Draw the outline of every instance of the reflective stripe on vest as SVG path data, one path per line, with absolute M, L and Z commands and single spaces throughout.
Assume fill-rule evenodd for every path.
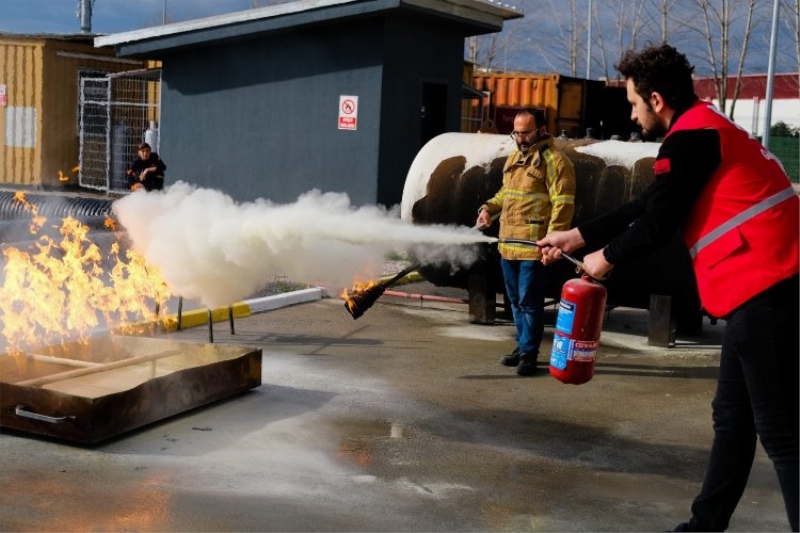
M 791 186 L 765 199 L 733 217 L 726 222 L 704 236 L 693 246 L 689 250 L 692 260 L 704 248 L 719 238 L 730 230 L 740 225 L 759 214 L 797 194 L 792 185 Z

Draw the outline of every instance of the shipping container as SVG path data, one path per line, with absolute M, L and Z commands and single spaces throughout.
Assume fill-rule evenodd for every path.
M 473 73 L 472 84 L 474 89 L 487 95 L 484 104 L 488 118 L 492 119 L 499 133 L 510 133 L 513 129 L 513 118 L 519 110 L 528 107 L 543 109 L 547 120 L 547 129 L 554 137 L 563 133 L 572 138 L 581 138 L 587 136 L 604 140 L 616 134 L 627 140 L 631 132 L 638 128 L 629 120 L 630 108 L 627 102 L 624 88 L 610 87 L 603 81 L 574 78 L 552 73 L 546 74 L 524 73 Z
M 59 35 L 52 34 L 32 35 L 0 33 L 0 184 L 39 188 L 59 187 L 77 184 L 77 174 L 74 170 L 79 161 L 79 87 L 81 78 L 105 76 L 110 73 L 140 69 L 149 66 L 147 61 L 117 58 L 113 50 L 94 48 L 94 35 L 79 34 Z

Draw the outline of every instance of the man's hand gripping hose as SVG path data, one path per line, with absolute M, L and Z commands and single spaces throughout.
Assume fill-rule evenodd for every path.
M 609 275 L 606 275 L 601 278 L 596 278 L 587 273 L 583 263 L 574 257 L 562 251 L 561 256 L 575 265 L 577 274 L 585 274 L 599 281 L 608 279 Z M 529 246 L 542 247 L 534 241 L 521 239 L 513 239 L 508 238 L 504 239 L 498 239 L 498 242 L 506 244 L 516 244 Z

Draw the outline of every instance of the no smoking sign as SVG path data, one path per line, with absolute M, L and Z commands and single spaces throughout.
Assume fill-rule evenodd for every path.
M 357 125 L 358 101 L 358 96 L 340 95 L 339 106 L 338 129 L 343 130 L 357 130 Z

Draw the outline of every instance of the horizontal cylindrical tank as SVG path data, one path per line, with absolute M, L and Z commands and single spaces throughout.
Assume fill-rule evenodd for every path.
M 423 147 L 410 167 L 405 184 L 401 206 L 401 218 L 415 224 L 454 224 L 474 226 L 480 206 L 497 192 L 502 184 L 502 171 L 506 158 L 516 147 L 508 135 L 447 133 L 433 139 Z M 659 144 L 584 139 L 575 141 L 556 139 L 556 145 L 572 160 L 576 174 L 576 206 L 573 226 L 593 218 L 627 202 L 642 192 L 653 180 L 653 165 Z M 685 323 L 695 323 L 695 315 L 699 316 L 700 304 L 690 258 L 678 233 L 656 253 L 615 268 L 605 285 L 608 291 L 608 305 L 647 309 L 652 294 L 673 296 L 673 308 L 676 314 L 691 317 L 684 321 L 683 331 L 693 329 Z M 502 292 L 502 276 L 499 272 L 499 257 L 494 246 L 486 246 L 481 260 L 467 269 L 453 270 L 451 266 L 422 266 L 419 273 L 436 285 L 466 288 L 470 274 L 488 275 L 497 280 L 497 292 Z M 573 267 L 564 260 L 548 268 L 547 298 L 557 298 L 565 281 L 576 276 Z M 487 233 L 497 236 L 498 224 L 494 224 Z M 579 258 L 592 250 L 579 250 L 575 255 Z

